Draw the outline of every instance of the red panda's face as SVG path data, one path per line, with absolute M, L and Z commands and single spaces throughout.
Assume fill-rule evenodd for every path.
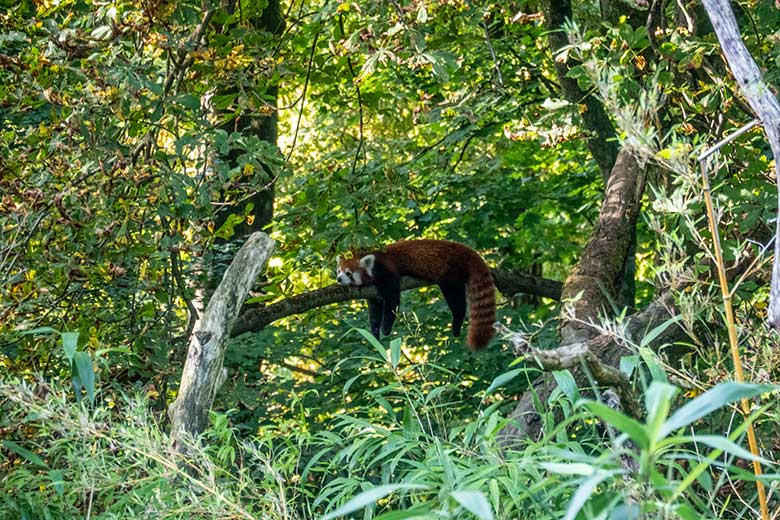
M 374 255 L 368 255 L 359 259 L 355 257 L 346 259 L 340 257 L 337 259 L 338 265 L 336 277 L 339 284 L 346 286 L 359 286 L 369 284 L 373 276 Z

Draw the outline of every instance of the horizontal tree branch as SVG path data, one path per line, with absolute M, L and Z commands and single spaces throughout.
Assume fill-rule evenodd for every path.
M 247 332 L 257 332 L 276 320 L 293 315 L 303 313 L 322 306 L 340 302 L 379 297 L 375 287 L 343 287 L 335 284 L 324 288 L 294 296 L 273 304 L 260 308 L 249 309 L 238 317 L 231 332 L 232 337 Z M 503 294 L 512 295 L 520 293 L 534 295 L 560 301 L 562 282 L 523 274 L 507 270 L 497 269 L 493 273 L 497 289 Z M 402 281 L 401 289 L 403 291 L 431 285 L 431 283 L 404 277 Z

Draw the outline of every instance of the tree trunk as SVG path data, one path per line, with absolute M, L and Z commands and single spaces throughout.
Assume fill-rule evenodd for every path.
M 619 154 L 608 182 L 597 225 L 584 249 L 580 260 L 565 282 L 562 295 L 563 299 L 580 297 L 571 304 L 572 316 L 565 316 L 560 330 L 562 344 L 585 341 L 595 334 L 587 322 L 598 320 L 600 315 L 612 315 L 611 309 L 620 301 L 619 293 L 624 282 L 625 266 L 629 262 L 635 239 L 635 230 L 645 184 L 645 172 L 629 148 L 624 147 Z
M 633 154 L 630 148 L 624 147 L 620 152 L 609 178 L 597 225 L 584 249 L 580 260 L 564 284 L 562 298 L 577 298 L 563 316 L 560 331 L 562 346 L 587 342 L 588 350 L 606 365 L 617 367 L 621 356 L 628 353 L 624 344 L 616 340 L 613 334 L 600 334 L 589 324 L 604 316 L 612 316 L 612 304 L 617 301 L 627 263 L 633 248 L 636 223 L 641 206 L 641 200 L 645 184 L 645 171 Z M 534 406 L 538 399 L 544 406 L 556 383 L 546 375 L 533 383 L 533 388 L 525 393 L 511 415 L 509 425 L 501 431 L 502 444 L 509 447 L 520 439 L 541 437 L 542 431 L 541 419 Z M 673 310 L 671 297 L 666 296 L 629 320 L 628 335 L 637 334 L 670 318 Z M 581 370 L 573 370 L 575 377 L 580 384 L 586 383 Z
M 545 19 L 549 30 L 548 39 L 562 95 L 568 102 L 577 106 L 584 105 L 581 115 L 585 127 L 591 134 L 586 143 L 601 172 L 605 185 L 618 155 L 617 137 L 613 126 L 600 101 L 592 95 L 580 89 L 576 79 L 567 76 L 572 65 L 571 61 L 558 60 L 556 54 L 570 43 L 563 29 L 564 22 L 572 19 L 572 12 L 570 0 L 548 0 L 544 2 Z
M 278 85 L 272 84 L 266 88 L 264 99 L 269 109 L 267 115 L 259 116 L 258 114 L 240 115 L 222 127 L 227 131 L 254 135 L 276 147 L 278 139 L 278 114 L 277 109 Z M 266 167 L 266 171 L 272 179 L 267 185 L 252 196 L 245 203 L 254 205 L 250 215 L 254 217 L 251 225 L 246 220 L 237 225 L 234 229 L 236 237 L 243 237 L 255 231 L 261 230 L 271 223 L 273 216 L 274 188 L 273 174 L 270 168 Z M 279 36 L 283 33 L 285 24 L 279 0 L 269 0 L 261 15 L 248 20 L 255 30 L 267 32 L 275 36 Z M 235 212 L 236 208 L 228 207 L 221 212 L 221 221 L 217 223 L 217 228 L 231 212 Z M 237 155 L 233 149 L 227 158 L 231 167 L 236 166 L 235 162 Z M 236 9 L 236 1 L 232 0 L 232 10 Z
M 252 209 L 248 213 L 249 217 L 234 226 L 232 238 L 225 240 L 218 238 L 215 242 L 218 246 L 210 250 L 206 263 L 208 267 L 207 294 L 214 288 L 221 278 L 224 267 L 232 257 L 232 253 L 248 234 L 265 229 L 272 222 L 275 193 L 275 173 L 270 165 L 263 165 L 263 169 L 268 176 L 268 181 L 262 186 L 250 186 L 254 193 L 241 202 L 242 207 L 227 204 L 217 214 L 215 220 L 215 228 L 219 229 L 232 214 L 243 214 L 251 203 Z M 246 135 L 253 135 L 277 148 L 278 134 L 278 114 L 277 110 L 278 84 L 269 84 L 265 89 L 263 97 L 268 111 L 263 114 L 239 114 L 222 125 L 222 129 L 229 133 L 237 132 Z M 254 30 L 265 32 L 278 36 L 282 34 L 285 24 L 279 0 L 269 0 L 260 16 L 252 17 L 249 21 Z M 237 166 L 237 160 L 243 150 L 231 149 L 223 159 L 232 168 Z M 220 92 L 219 95 L 236 94 L 243 95 L 242 90 L 238 88 Z M 230 0 L 226 8 L 230 12 L 234 12 L 238 8 L 236 0 Z
M 186 452 L 186 440 L 196 437 L 207 427 L 208 412 L 213 403 L 216 393 L 224 380 L 223 361 L 230 331 L 249 290 L 258 274 L 272 253 L 274 242 L 266 234 L 258 232 L 250 236 L 226 271 L 222 281 L 214 292 L 205 311 L 195 326 L 189 340 L 188 351 L 176 400 L 170 406 L 168 412 L 171 423 L 171 440 L 177 451 Z
M 738 25 L 728 0 L 704 0 L 703 4 L 711 21 L 731 70 L 751 108 L 761 121 L 769 141 L 775 161 L 776 180 L 780 180 L 780 103 L 763 79 L 758 67 L 741 39 Z M 776 330 L 780 330 L 780 183 L 778 183 L 778 215 L 775 232 L 774 257 L 768 314 L 768 321 Z

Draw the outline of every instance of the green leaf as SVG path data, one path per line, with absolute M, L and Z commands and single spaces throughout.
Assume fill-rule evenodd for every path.
M 354 497 L 342 506 L 320 518 L 323 520 L 328 520 L 344 516 L 363 508 L 368 505 L 376 503 L 379 500 L 390 494 L 400 490 L 428 489 L 428 486 L 413 484 L 392 484 L 388 485 L 381 485 L 361 493 Z
M 86 391 L 91 404 L 94 404 L 95 392 L 95 376 L 91 356 L 86 352 L 76 352 L 74 357 L 75 375 L 79 383 Z
M 701 443 L 713 448 L 721 450 L 746 460 L 754 461 L 758 461 L 763 465 L 770 466 L 776 464 L 759 456 L 755 456 L 749 451 L 732 441 L 724 437 L 715 435 L 696 435 L 694 436 L 683 436 L 674 438 L 675 444 L 680 443 Z
M 355 328 L 351 330 L 357 331 L 360 335 L 364 337 L 380 356 L 382 360 L 386 363 L 388 362 L 388 357 L 386 349 L 384 347 L 376 337 L 372 333 L 365 329 L 359 328 Z
M 420 7 L 418 8 L 417 17 L 416 19 L 417 23 L 422 24 L 426 23 L 428 19 L 428 13 L 425 7 L 424 3 L 420 3 Z
M 639 355 L 621 356 L 620 365 L 620 371 L 628 377 L 632 377 L 631 376 L 639 363 Z
M 583 482 L 579 487 L 572 498 L 568 506 L 564 520 L 574 520 L 585 503 L 590 497 L 594 489 L 603 481 L 610 477 L 611 473 L 599 471 Z
M 425 503 L 424 504 L 420 504 L 398 511 L 391 511 L 380 515 L 374 518 L 374 520 L 409 520 L 418 519 L 422 520 L 431 518 L 431 508 L 429 504 Z
M 645 398 L 645 405 L 647 413 L 647 431 L 651 441 L 658 441 L 666 436 L 663 432 L 662 426 L 668 415 L 675 395 L 679 391 L 676 387 L 667 383 L 659 381 L 653 381 L 646 393 Z
M 658 362 L 656 357 L 653 351 L 646 347 L 640 347 L 638 350 L 640 356 L 649 370 L 653 381 L 668 382 L 668 379 L 662 366 Z
M 489 387 L 485 390 L 485 394 L 489 394 L 497 388 L 502 386 L 510 381 L 516 377 L 517 375 L 525 370 L 523 367 L 518 369 L 514 369 L 501 374 L 495 378 Z
M 577 385 L 570 371 L 568 370 L 564 370 L 562 371 L 553 371 L 552 374 L 558 386 L 561 390 L 572 403 L 576 403 L 580 397 Z
M 58 470 L 50 470 L 48 474 L 51 484 L 57 493 L 61 496 L 64 494 L 64 477 L 62 471 Z
M 678 315 L 668 320 L 667 320 L 654 328 L 641 339 L 640 347 L 646 347 L 657 337 L 661 334 L 671 325 L 680 321 L 682 315 Z
M 180 104 L 189 109 L 193 111 L 197 111 L 200 110 L 201 103 L 199 97 L 191 94 L 187 94 L 176 97 L 176 99 Z
M 647 449 L 650 444 L 650 438 L 647 430 L 645 426 L 636 420 L 618 411 L 611 408 L 600 402 L 594 401 L 584 401 L 582 404 L 592 413 L 607 423 L 621 432 L 624 433 L 642 449 Z
M 472 491 L 463 490 L 459 491 L 453 491 L 451 495 L 459 504 L 482 520 L 493 520 L 493 514 L 487 499 L 483 493 L 479 491 Z
M 15 453 L 25 459 L 29 462 L 39 467 L 48 469 L 48 465 L 43 460 L 40 456 L 24 448 L 15 442 L 7 440 L 2 440 L 0 443 L 7 449 Z
M 397 368 L 400 360 L 401 354 L 401 338 L 396 338 L 390 342 L 390 362 L 393 369 Z
M 683 503 L 674 507 L 674 512 L 683 520 L 699 520 L 702 516 L 689 504 Z
M 567 475 L 590 476 L 596 472 L 596 468 L 590 464 L 582 463 L 567 463 L 545 462 L 539 463 L 543 468 L 552 473 L 558 475 Z
M 59 334 L 59 331 L 51 327 L 46 326 L 44 327 L 39 327 L 22 332 L 21 336 L 36 334 Z
M 727 382 L 718 385 L 679 408 L 664 424 L 659 434 L 663 437 L 691 423 L 726 405 L 742 399 L 749 399 L 757 395 L 777 389 L 777 386 L 756 384 Z
M 67 358 L 69 362 L 72 362 L 74 358 L 76 352 L 79 334 L 78 332 L 65 332 L 61 334 L 61 340 L 64 351 Z

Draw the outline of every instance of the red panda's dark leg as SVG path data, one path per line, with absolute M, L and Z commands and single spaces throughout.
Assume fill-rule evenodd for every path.
M 383 300 L 378 298 L 367 298 L 368 306 L 370 332 L 378 339 L 380 338 L 380 327 L 382 322 L 383 308 Z
M 454 285 L 441 285 L 440 287 L 443 295 L 452 313 L 452 330 L 453 336 L 458 337 L 460 334 L 462 326 L 466 313 L 466 288 L 465 284 L 456 284 Z
M 400 279 L 394 276 L 389 276 L 381 283 L 377 283 L 378 290 L 383 300 L 382 325 L 382 333 L 387 336 L 391 333 L 392 329 L 400 303 Z

